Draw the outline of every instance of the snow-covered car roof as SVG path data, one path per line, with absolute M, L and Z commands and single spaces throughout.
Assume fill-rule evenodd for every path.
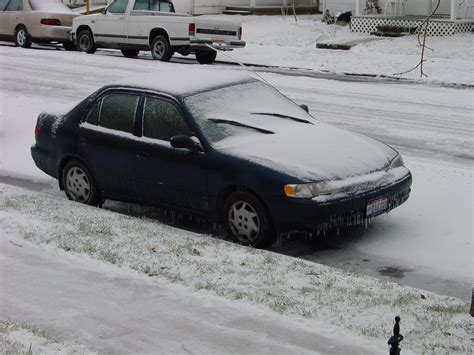
M 189 94 L 208 90 L 214 88 L 244 82 L 253 81 L 258 79 L 253 78 L 250 74 L 240 70 L 223 70 L 194 68 L 183 70 L 167 70 L 123 78 L 115 82 L 114 85 L 123 86 L 134 87 L 159 91 L 175 95 L 185 96 Z

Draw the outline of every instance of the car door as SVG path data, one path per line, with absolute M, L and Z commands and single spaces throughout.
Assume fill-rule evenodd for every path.
M 115 0 L 107 9 L 105 14 L 100 16 L 96 20 L 96 31 L 94 34 L 96 42 L 106 44 L 122 44 L 126 42 L 126 20 L 125 16 L 127 11 L 129 0 Z
M 13 36 L 15 31 L 16 26 L 21 22 L 23 6 L 23 0 L 0 0 L 0 35 L 7 36 Z
M 141 199 L 194 210 L 204 210 L 208 208 L 205 170 L 206 156 L 203 152 L 173 149 L 170 144 L 171 137 L 178 135 L 193 135 L 186 122 L 177 102 L 170 98 L 155 96 L 146 96 L 144 100 L 142 118 L 142 139 L 137 143 L 136 178 L 137 193 Z
M 134 196 L 131 186 L 133 182 L 133 172 L 136 156 L 134 150 L 136 142 L 136 114 L 140 99 L 140 95 L 135 92 L 122 91 L 110 91 L 101 96 L 89 110 L 85 116 L 83 121 L 79 126 L 79 130 L 77 142 L 77 156 L 84 160 L 96 180 L 100 190 L 104 192 L 111 197 Z

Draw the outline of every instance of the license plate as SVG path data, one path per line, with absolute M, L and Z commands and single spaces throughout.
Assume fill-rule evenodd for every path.
M 370 201 L 367 205 L 366 211 L 366 215 L 367 217 L 379 214 L 387 210 L 388 206 L 388 198 L 386 197 L 382 197 L 384 198 L 379 198 L 375 200 Z
M 218 37 L 212 36 L 214 37 L 211 37 L 212 42 L 220 43 L 224 42 L 224 39 L 222 37 Z

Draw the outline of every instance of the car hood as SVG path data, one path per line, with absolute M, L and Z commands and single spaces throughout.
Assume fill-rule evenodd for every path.
M 380 142 L 357 133 L 351 132 L 327 124 L 317 123 L 315 124 L 301 124 L 290 126 L 283 130 L 279 129 L 275 134 L 254 134 L 246 136 L 234 136 L 226 139 L 216 144 L 216 148 L 222 152 L 249 160 L 305 181 L 316 181 L 342 179 L 369 173 L 387 168 L 391 161 L 396 157 L 397 153 L 394 149 Z

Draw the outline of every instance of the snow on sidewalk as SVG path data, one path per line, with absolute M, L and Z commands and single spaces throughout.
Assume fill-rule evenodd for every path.
M 61 265 L 33 261 L 33 257 L 24 257 L 16 262 L 9 258 L 1 270 L 9 270 L 1 277 L 7 281 L 13 271 L 31 259 L 32 267 L 10 279 L 12 294 L 2 293 L 2 303 L 11 302 L 2 311 L 2 315 L 26 317 L 33 312 L 46 312 L 31 321 L 48 318 L 57 308 L 54 293 L 67 295 L 61 308 L 69 322 L 54 317 L 59 325 L 75 331 L 74 340 L 88 345 L 101 343 L 111 347 L 122 339 L 131 341 L 127 334 L 145 332 L 147 340 L 153 336 L 145 330 L 159 327 L 155 320 L 181 327 L 187 337 L 157 343 L 178 351 L 183 339 L 189 339 L 193 349 L 231 351 L 233 348 L 210 348 L 210 346 L 245 346 L 241 332 L 226 340 L 227 329 L 251 329 L 252 346 L 274 346 L 273 350 L 286 352 L 283 342 L 295 350 L 316 349 L 323 352 L 328 350 L 311 344 L 312 335 L 303 343 L 298 337 L 303 328 L 326 339 L 333 333 L 339 338 L 349 340 L 321 343 L 343 346 L 350 343 L 370 347 L 377 341 L 377 353 L 381 353 L 391 332 L 394 315 L 401 315 L 405 344 L 418 353 L 444 351 L 464 353 L 471 350 L 472 321 L 468 313 L 468 302 L 362 276 L 357 276 L 318 264 L 265 251 L 248 248 L 214 238 L 177 229 L 152 221 L 135 218 L 0 184 L 0 223 L 2 240 L 22 238 L 33 243 L 51 246 L 49 260 L 60 259 L 53 247 L 90 256 L 123 267 L 121 272 L 128 272 L 127 267 L 150 276 L 153 287 L 136 286 L 145 279 L 111 282 L 130 285 L 123 292 L 105 288 L 88 292 L 89 283 L 103 284 L 104 277 L 112 279 L 120 272 L 112 266 L 104 274 L 101 264 L 83 259 L 83 267 L 94 272 L 76 283 L 61 285 L 64 278 L 57 274 L 66 267 L 68 260 Z M 232 315 L 249 315 L 233 325 L 224 322 L 220 314 L 210 320 L 204 317 L 213 312 L 217 303 L 233 305 Z M 105 317 L 95 318 L 95 328 L 83 323 L 102 310 L 113 318 L 118 329 L 116 334 L 105 324 Z M 168 304 L 161 308 L 159 295 L 184 303 L 176 306 Z M 151 313 L 156 306 L 162 313 L 141 324 L 140 319 Z M 264 337 L 268 342 L 261 343 L 263 335 L 259 331 L 271 324 L 284 324 L 268 331 Z M 110 304 L 98 301 L 99 296 L 118 300 Z M 183 322 L 174 316 L 185 317 L 195 308 L 199 308 Z M 200 297 L 211 306 L 206 308 L 193 297 Z M 145 339 L 137 336 L 137 345 L 145 346 Z M 205 333 L 197 338 L 190 336 L 200 329 Z M 264 316 L 273 317 L 268 323 L 259 323 Z M 72 268 L 71 272 L 80 276 L 85 272 Z M 33 305 L 43 297 L 46 303 L 39 306 Z M 46 272 L 34 271 L 45 263 Z M 201 336 L 213 343 L 200 344 Z M 202 324 L 192 324 L 201 318 L 207 320 Z M 177 284 L 189 287 L 179 292 Z M 156 303 L 143 299 L 148 294 Z M 216 335 L 216 331 L 223 327 L 225 331 Z M 126 299 L 135 301 L 122 306 Z M 200 291 L 192 296 L 192 289 Z M 192 305 L 186 309 L 185 301 Z M 176 283 L 170 286 L 165 280 Z M 268 340 L 273 333 L 278 335 Z
M 210 353 L 281 354 L 330 353 L 335 354 L 367 354 L 385 352 L 383 344 L 357 337 L 330 326 L 308 320 L 294 320 L 244 302 L 234 302 L 202 292 L 197 293 L 188 288 L 176 285 L 157 278 L 150 278 L 128 269 L 119 268 L 79 255 L 73 255 L 50 248 L 42 248 L 27 242 L 3 235 L 0 241 L 1 258 L 0 265 L 3 290 L 0 294 L 1 317 L 15 318 L 40 325 L 51 331 L 56 331 L 61 338 L 83 343 L 101 353 L 127 354 L 136 353 L 147 354 Z M 32 352 L 46 349 L 33 346 Z M 23 341 L 31 341 L 31 337 L 26 337 Z M 15 340 L 22 341 L 18 335 Z

